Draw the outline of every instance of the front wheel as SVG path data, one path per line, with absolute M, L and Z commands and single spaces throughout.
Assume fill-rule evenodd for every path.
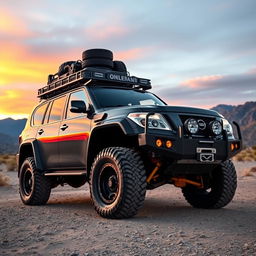
M 146 173 L 141 158 L 134 150 L 120 147 L 110 147 L 101 151 L 96 158 L 92 166 L 90 177 L 90 190 L 93 203 L 98 214 L 106 218 L 126 218 L 134 216 L 142 205 L 144 201 L 146 190 Z
M 232 162 L 229 160 L 222 163 L 217 167 L 213 170 L 211 175 L 209 178 L 209 184 L 207 188 L 201 189 L 195 187 L 191 185 L 187 185 L 186 187 L 182 189 L 183 194 L 188 203 L 189 203 L 194 207 L 198 208 L 215 209 L 221 208 L 227 205 L 234 197 L 237 186 L 237 177 L 235 168 Z
M 35 162 L 33 157 L 28 157 L 23 163 L 20 170 L 19 179 L 19 191 L 22 202 L 27 205 L 44 205 L 48 201 L 51 191 L 51 183 L 49 179 L 49 178 L 44 176 L 36 170 Z

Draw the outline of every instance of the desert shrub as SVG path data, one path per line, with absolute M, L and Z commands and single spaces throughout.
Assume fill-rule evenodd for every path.
M 0 186 L 8 186 L 9 184 L 9 178 L 6 176 L 1 172 L 0 173 Z
M 4 164 L 6 166 L 6 170 L 9 171 L 15 171 L 17 170 L 16 161 L 16 156 L 14 155 L 0 155 L 0 164 Z
M 243 177 L 248 176 L 246 177 L 250 176 L 254 176 L 256 172 L 256 167 L 252 167 L 250 168 L 245 168 L 242 173 L 242 174 Z
M 256 161 L 256 146 L 252 146 L 254 147 L 250 147 L 243 150 L 233 158 L 234 160 L 239 161 Z
M 256 173 L 256 165 L 255 167 L 253 167 L 249 170 L 253 173 Z

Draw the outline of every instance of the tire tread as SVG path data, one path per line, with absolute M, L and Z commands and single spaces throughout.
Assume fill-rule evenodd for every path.
M 27 161 L 31 168 L 34 176 L 34 190 L 29 198 L 30 199 L 25 199 L 22 195 L 21 190 L 20 192 L 21 200 L 22 200 L 24 204 L 31 205 L 42 205 L 46 204 L 50 196 L 51 190 L 51 183 L 48 177 L 43 176 L 42 174 L 37 171 L 34 159 L 33 157 L 29 157 L 24 161 L 23 165 L 24 165 L 26 161 Z
M 128 148 L 118 147 L 110 147 L 102 150 L 95 159 L 91 170 L 90 181 L 90 187 L 92 198 L 94 205 L 95 209 L 100 216 L 107 218 L 128 218 L 133 216 L 137 214 L 138 210 L 142 207 L 144 200 L 146 192 L 146 176 L 144 166 L 142 161 L 138 153 L 133 150 Z M 103 207 L 99 205 L 93 195 L 92 180 L 93 171 L 96 165 L 99 160 L 106 156 L 114 159 L 122 170 L 124 184 L 122 197 L 120 203 L 112 207 Z
M 237 177 L 235 168 L 233 163 L 229 160 L 225 161 L 225 162 L 221 163 L 219 167 L 221 170 L 219 175 L 221 175 L 221 184 L 219 184 L 218 190 L 213 194 L 211 196 L 207 195 L 201 195 L 201 196 L 197 193 L 197 189 L 193 188 L 189 186 L 182 189 L 182 192 L 187 202 L 196 208 L 217 209 L 221 208 L 227 205 L 234 197 L 237 186 Z

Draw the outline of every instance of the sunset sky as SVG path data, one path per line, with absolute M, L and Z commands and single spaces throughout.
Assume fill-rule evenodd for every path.
M 46 84 L 48 74 L 56 72 L 63 61 L 81 59 L 82 51 L 89 48 L 106 48 L 112 50 L 115 58 L 125 61 L 131 74 L 151 79 L 153 86 L 153 91 L 171 105 L 186 105 L 209 108 L 218 104 L 231 104 L 235 105 L 256 99 L 256 1 L 252 0 L 238 1 L 234 0 L 200 1 L 169 0 L 155 1 L 151 0 L 131 1 L 126 0 L 120 1 L 101 1 L 97 0 L 87 1 L 83 0 L 79 1 L 64 0 L 60 1 L 40 0 L 35 1 L 29 0 L 7 0 L 0 3 L 0 119 L 7 117 L 19 118 L 26 117 L 38 101 L 36 97 L 37 89 Z

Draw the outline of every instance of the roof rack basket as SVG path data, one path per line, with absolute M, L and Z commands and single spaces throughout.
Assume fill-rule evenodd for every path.
M 67 76 L 54 78 L 52 82 L 38 90 L 38 97 L 41 99 L 45 99 L 51 97 L 60 91 L 67 90 L 81 84 L 81 82 L 87 82 L 91 80 L 94 81 L 101 81 L 110 82 L 113 84 L 122 84 L 125 86 L 146 90 L 151 89 L 151 84 L 149 79 L 145 79 L 132 76 L 128 76 L 123 73 L 106 70 L 101 69 L 101 70 L 93 68 L 86 68 Z

